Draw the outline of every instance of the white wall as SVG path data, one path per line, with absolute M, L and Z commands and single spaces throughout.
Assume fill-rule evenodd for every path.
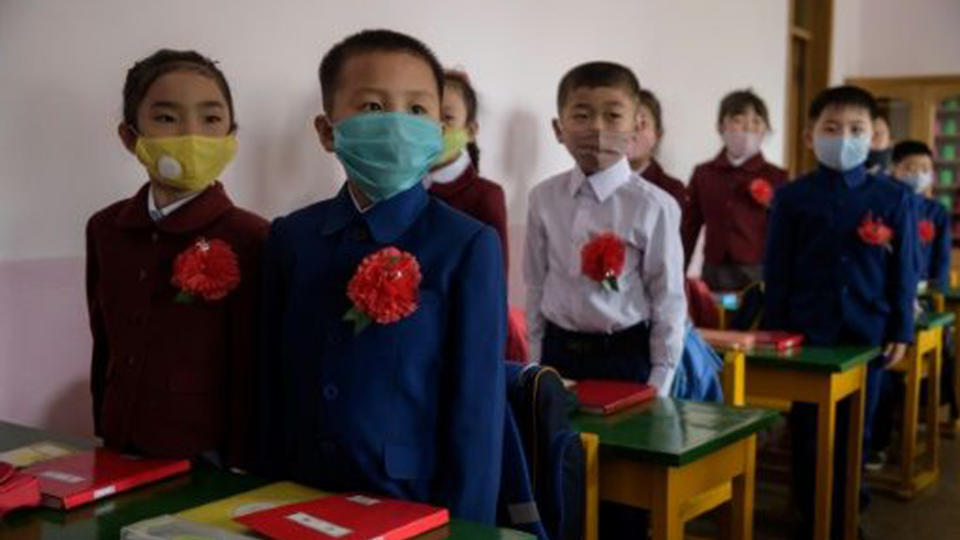
M 950 74 L 960 73 L 960 0 L 835 0 L 833 83 L 841 83 L 845 77 L 871 77 Z
M 17 312 L 36 308 L 26 294 L 9 295 L 22 305 L 0 305 L 10 320 L 43 320 L 51 335 L 85 335 L 82 309 L 76 309 L 82 283 L 83 224 L 89 215 L 108 203 L 131 194 L 144 179 L 142 168 L 122 148 L 114 133 L 121 111 L 121 88 L 126 69 L 137 59 L 162 46 L 196 49 L 219 60 L 233 88 L 240 127 L 240 152 L 224 179 L 236 202 L 272 218 L 335 192 L 342 174 L 335 160 L 320 150 L 310 123 L 320 106 L 316 67 L 324 51 L 351 32 L 368 27 L 388 27 L 417 35 L 434 48 L 444 64 L 467 69 L 480 92 L 483 171 L 506 187 L 512 231 L 521 233 L 527 192 L 535 182 L 572 164 L 550 132 L 556 84 L 564 71 L 583 60 L 606 59 L 628 63 L 663 100 L 667 133 L 661 155 L 668 171 L 686 179 L 694 164 L 711 156 L 719 149 L 714 127 L 717 102 L 730 89 L 752 86 L 768 103 L 776 130 L 783 126 L 786 61 L 786 0 L 597 0 L 593 1 L 449 0 L 444 2 L 372 0 L 352 2 L 291 0 L 283 1 L 191 0 L 149 1 L 0 0 L 0 264 L 42 260 L 65 261 L 60 271 L 30 272 L 20 266 L 2 276 L 18 276 L 7 290 L 65 287 L 62 310 L 53 309 L 46 297 L 42 317 L 21 319 Z M 10 403 L 18 402 L 15 417 L 26 422 L 47 421 L 35 411 L 53 399 L 51 395 L 86 377 L 89 344 L 82 340 L 57 348 L 20 332 L 0 333 L 0 418 L 12 415 Z M 42 364 L 55 376 L 41 384 L 16 385 L 22 373 Z M 513 235 L 512 297 L 520 300 L 518 269 L 523 236 Z M 782 136 L 771 137 L 765 149 L 770 160 L 780 162 Z

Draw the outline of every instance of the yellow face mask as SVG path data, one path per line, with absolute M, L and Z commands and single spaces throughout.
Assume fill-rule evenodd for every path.
M 219 176 L 236 154 L 237 141 L 233 134 L 221 137 L 211 137 L 195 135 L 149 138 L 139 136 L 135 150 L 136 156 L 147 169 L 151 177 L 173 188 L 188 191 L 200 191 L 212 184 Z
M 435 165 L 445 164 L 453 160 L 467 145 L 470 141 L 470 132 L 465 128 L 454 128 L 444 130 L 443 140 L 444 146 L 443 152 L 435 162 Z

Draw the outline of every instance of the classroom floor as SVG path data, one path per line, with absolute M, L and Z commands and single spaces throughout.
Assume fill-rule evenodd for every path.
M 960 539 L 960 440 L 941 439 L 941 477 L 939 482 L 910 501 L 904 501 L 874 491 L 871 505 L 863 515 L 862 527 L 866 540 L 899 540 L 903 539 L 922 540 Z M 756 504 L 755 539 L 760 540 L 791 540 L 792 529 L 789 525 L 794 517 L 789 512 L 789 494 L 786 486 L 761 482 L 757 485 Z
M 904 501 L 874 491 L 872 503 L 863 516 L 862 527 L 866 540 L 960 540 L 960 439 L 951 440 L 941 439 L 941 477 L 939 482 L 910 501 Z M 755 496 L 755 540 L 793 540 L 797 516 L 792 511 L 788 486 L 782 477 L 773 481 L 769 478 L 762 478 L 757 481 Z M 687 525 L 687 534 L 696 537 L 716 537 L 715 521 L 708 516 Z M 769 453 L 761 458 L 771 458 Z M 777 461 L 783 457 L 773 457 Z M 782 425 L 776 431 L 784 429 Z

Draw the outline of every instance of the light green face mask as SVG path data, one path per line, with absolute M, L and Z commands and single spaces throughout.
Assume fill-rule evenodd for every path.
M 459 155 L 461 151 L 465 148 L 470 141 L 470 132 L 465 128 L 454 128 L 444 130 L 443 141 L 444 147 L 443 152 L 433 165 L 442 165 L 451 161 Z

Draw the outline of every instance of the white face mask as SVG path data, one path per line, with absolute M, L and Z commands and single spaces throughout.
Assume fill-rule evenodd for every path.
M 898 179 L 908 185 L 917 193 L 923 193 L 933 184 L 933 175 L 930 171 L 926 172 L 913 173 L 903 176 Z
M 855 137 L 835 135 L 819 135 L 814 137 L 814 151 L 820 163 L 837 171 L 844 172 L 855 168 L 865 162 L 870 148 L 870 138 L 866 136 Z
M 723 132 L 722 136 L 728 156 L 735 166 L 741 164 L 755 155 L 759 153 L 763 140 L 763 134 L 750 131 L 728 130 Z

